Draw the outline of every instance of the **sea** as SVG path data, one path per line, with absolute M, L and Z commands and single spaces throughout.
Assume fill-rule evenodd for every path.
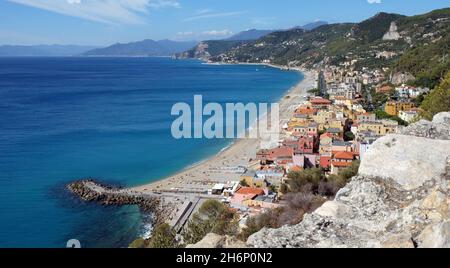
M 105 183 L 123 186 L 137 186 L 169 176 L 218 153 L 234 141 L 230 139 L 174 139 L 171 134 L 171 124 L 177 118 L 171 115 L 172 106 L 179 102 L 193 103 L 194 95 L 203 95 L 203 102 L 234 103 L 268 103 L 278 101 L 287 91 L 304 78 L 300 72 L 281 70 L 261 65 L 209 65 L 197 60 L 176 60 L 169 58 L 138 57 L 134 58 L 44 57 L 23 57 L 19 58 L 0 58 L 0 247 L 64 248 L 70 239 L 78 239 L 84 248 L 115 248 L 126 247 L 136 238 L 147 235 L 151 231 L 150 215 L 142 214 L 136 206 L 108 207 L 80 201 L 66 190 L 67 183 L 80 179 L 93 178 Z

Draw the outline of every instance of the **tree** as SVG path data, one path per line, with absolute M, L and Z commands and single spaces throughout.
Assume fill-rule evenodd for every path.
M 291 192 L 303 192 L 312 191 L 317 193 L 318 186 L 320 181 L 326 180 L 325 174 L 322 169 L 316 168 L 308 169 L 298 172 L 292 172 L 288 174 L 288 180 L 287 182 L 289 186 Z
M 450 109 L 450 73 L 449 71 L 442 81 L 430 94 L 426 96 L 423 102 L 421 107 L 422 111 L 422 116 L 431 121 L 435 114 L 442 112 L 449 111 Z
M 148 247 L 151 248 L 175 248 L 179 247 L 179 245 L 176 239 L 176 232 L 167 224 L 161 224 L 156 227 L 148 243 Z
M 330 175 L 327 180 L 327 182 L 336 185 L 338 189 L 339 189 L 345 186 L 350 180 L 350 179 L 358 174 L 359 167 L 360 165 L 360 161 L 354 161 L 350 167 L 341 170 L 338 175 Z
M 235 213 L 231 212 L 225 205 L 215 200 L 208 200 L 203 203 L 198 212 L 194 214 L 186 229 L 183 233 L 183 236 L 185 243 L 194 244 L 198 242 L 209 233 L 214 233 L 220 235 L 232 235 L 237 232 L 238 224 L 235 218 Z
M 240 181 L 240 185 L 244 187 L 249 187 L 249 186 L 246 180 L 245 181 L 244 179 Z
M 346 132 L 345 133 L 345 140 L 347 141 L 351 141 L 355 139 L 355 136 L 353 132 L 349 131 L 348 131 Z
M 282 183 L 280 186 L 280 193 L 284 194 L 288 193 L 289 189 L 287 184 L 286 183 Z

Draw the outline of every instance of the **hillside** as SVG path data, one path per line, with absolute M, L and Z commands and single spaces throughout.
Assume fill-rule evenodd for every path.
M 141 41 L 123 44 L 119 43 L 110 46 L 105 48 L 101 48 L 90 50 L 83 54 L 83 56 L 170 56 L 176 53 L 182 52 L 195 46 L 198 43 L 194 41 L 186 42 L 180 42 L 168 40 L 163 40 L 157 41 L 149 39 Z
M 205 60 L 215 59 L 221 55 L 233 50 L 241 48 L 261 38 L 265 38 L 270 36 L 274 33 L 277 32 L 281 33 L 286 31 L 278 30 L 279 31 L 270 30 L 261 30 L 251 29 L 253 30 L 244 31 L 237 34 L 227 39 L 223 40 L 218 40 L 204 41 L 202 42 L 192 49 L 176 55 L 177 58 L 197 58 Z M 315 22 L 293 28 L 292 31 L 305 31 L 312 30 L 319 27 L 327 24 L 327 22 L 321 21 Z
M 255 40 L 256 40 L 269 34 L 275 31 L 273 30 L 265 30 L 249 29 L 251 30 L 244 31 L 234 35 L 224 40 L 230 41 Z
M 177 53 L 176 56 L 178 58 L 195 58 L 199 59 L 208 60 L 211 58 L 216 57 L 238 47 L 250 41 L 243 41 L 239 40 L 235 41 L 225 40 L 211 40 L 209 41 L 201 41 L 198 45 L 187 51 L 181 53 Z
M 417 84 L 432 87 L 442 78 L 449 65 L 450 8 L 432 11 L 426 14 L 408 17 L 396 14 L 380 13 L 360 23 L 349 23 L 324 25 L 309 31 L 301 29 L 295 29 L 275 32 L 257 40 L 232 47 L 228 52 L 212 57 L 212 61 L 239 62 L 269 62 L 282 65 L 299 66 L 310 68 L 321 66 L 325 64 L 338 65 L 350 62 L 354 64 L 356 69 L 390 67 L 395 72 L 408 72 L 418 78 Z M 388 57 L 378 56 L 388 53 Z

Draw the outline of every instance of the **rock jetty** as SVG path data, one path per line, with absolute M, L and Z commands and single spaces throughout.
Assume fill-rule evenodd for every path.
M 158 224 L 166 222 L 170 216 L 172 209 L 173 208 L 160 197 L 154 195 L 135 192 L 125 189 L 103 185 L 93 180 L 81 180 L 69 184 L 67 188 L 70 192 L 87 202 L 95 202 L 105 206 L 112 206 L 135 205 L 139 206 L 144 212 L 153 213 L 154 217 L 154 223 Z

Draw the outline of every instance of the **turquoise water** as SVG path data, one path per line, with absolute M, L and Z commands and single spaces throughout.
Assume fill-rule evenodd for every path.
M 207 65 L 195 60 L 172 60 L 168 58 L 0 58 L 0 247 L 64 247 L 68 239 L 79 239 L 84 247 L 123 247 L 145 231 L 146 215 L 142 215 L 136 206 L 105 208 L 95 204 L 86 204 L 71 196 L 63 187 L 69 182 L 77 179 L 92 177 L 105 182 L 128 186 L 135 186 L 170 175 L 217 153 L 232 142 L 231 140 L 176 140 L 171 137 L 170 128 L 175 117 L 171 116 L 172 105 L 178 102 L 192 103 L 194 94 L 202 94 L 205 102 L 276 102 L 283 93 L 302 79 L 302 74 L 260 66 Z

